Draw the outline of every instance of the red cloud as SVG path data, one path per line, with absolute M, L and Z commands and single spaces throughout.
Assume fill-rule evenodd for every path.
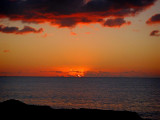
M 73 35 L 77 35 L 77 33 L 71 31 L 70 34 Z
M 124 1 L 116 0 L 64 0 L 28 0 L 24 1 L 14 0 L 1 0 L 0 3 L 0 18 L 8 18 L 11 20 L 21 20 L 22 22 L 35 23 L 43 23 L 48 22 L 52 24 L 50 25 L 56 25 L 59 27 L 74 27 L 78 24 L 82 24 L 97 23 L 104 24 L 104 20 L 104 19 L 109 17 L 120 18 L 124 18 L 128 16 L 133 16 L 142 11 L 145 10 L 154 4 L 156 0 L 122 0 Z M 124 24 L 121 23 L 119 26 Z M 105 23 L 106 26 L 108 24 L 106 23 Z
M 159 23 L 160 25 L 160 14 L 156 14 L 154 15 L 150 18 L 149 19 L 146 23 L 149 24 L 155 24 Z
M 158 30 L 153 30 L 150 34 L 150 36 L 160 36 L 160 31 Z
M 10 50 L 3 50 L 4 53 L 6 53 L 10 52 Z
M 123 18 L 117 18 L 113 19 L 107 19 L 105 23 L 104 22 L 104 26 L 111 27 L 120 27 L 124 25 L 128 25 L 132 23 L 128 21 L 123 20 L 125 19 Z
M 9 33 L 20 34 L 33 33 L 39 33 L 43 32 L 43 29 L 41 28 L 37 30 L 34 28 L 28 26 L 24 26 L 24 28 L 20 30 L 19 29 L 18 27 L 10 27 L 2 25 L 0 25 L 0 32 L 5 33 Z

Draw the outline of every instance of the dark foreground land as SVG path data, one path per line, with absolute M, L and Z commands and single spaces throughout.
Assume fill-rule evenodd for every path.
M 62 119 L 71 120 L 75 120 L 79 119 L 82 120 L 87 119 L 91 120 L 95 119 L 100 120 L 144 120 L 138 114 L 134 112 L 124 111 L 114 111 L 106 110 L 88 109 L 52 109 L 52 108 L 48 106 L 44 106 L 28 105 L 20 101 L 16 100 L 6 100 L 8 101 L 0 102 L 0 118 L 8 119 L 9 117 L 11 120 L 14 119 L 22 119 L 20 120 L 27 119 L 41 119 L 48 120 L 46 119 L 53 120 L 51 119 L 57 120 Z

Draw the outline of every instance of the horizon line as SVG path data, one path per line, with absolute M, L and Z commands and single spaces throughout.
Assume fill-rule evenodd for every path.
M 112 77 L 104 76 L 95 77 L 93 76 L 85 76 L 79 77 L 71 76 L 65 77 L 67 76 L 0 76 L 1 77 L 36 77 L 34 78 L 38 77 L 42 77 L 46 78 L 44 77 L 49 78 L 153 78 L 160 79 L 160 77 L 146 77 L 134 76 L 128 77 L 130 76 L 110 76 Z

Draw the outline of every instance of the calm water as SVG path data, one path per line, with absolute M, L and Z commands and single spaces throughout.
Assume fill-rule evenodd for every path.
M 33 104 L 48 105 L 54 108 L 92 108 L 110 110 L 125 110 L 138 112 L 142 117 L 147 118 L 151 118 L 156 120 L 160 120 L 160 79 L 152 78 L 69 78 L 35 77 L 0 77 L 0 101 L 11 99 L 17 99 L 22 101 L 26 103 Z

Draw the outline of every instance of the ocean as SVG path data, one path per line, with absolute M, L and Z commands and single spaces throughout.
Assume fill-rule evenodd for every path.
M 148 118 L 154 120 L 160 120 L 160 79 L 158 78 L 109 78 L 105 77 L 93 78 L 85 77 L 79 78 L 67 77 L 69 78 L 61 77 L 0 77 L 0 102 L 10 99 L 14 99 L 22 101 L 28 104 L 43 105 L 47 105 L 53 108 L 77 108 L 75 109 L 82 108 L 99 109 L 124 111 L 124 110 L 137 112 L 140 116 L 144 118 Z

